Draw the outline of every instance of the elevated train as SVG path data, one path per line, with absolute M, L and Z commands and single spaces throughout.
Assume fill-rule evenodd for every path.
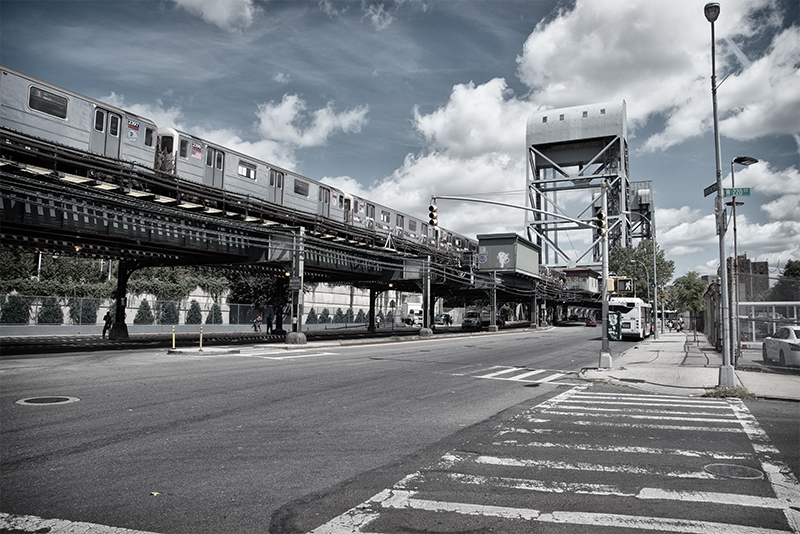
M 256 198 L 269 204 L 297 211 L 373 234 L 380 240 L 392 238 L 414 243 L 437 253 L 469 254 L 477 251 L 477 241 L 442 228 L 430 226 L 426 221 L 340 190 L 331 186 L 174 128 L 160 127 L 149 119 L 49 83 L 4 66 L 0 65 L 0 127 L 59 144 L 126 162 L 210 188 Z M 207 208 L 214 208 L 215 200 L 210 196 L 205 199 L 194 199 Z

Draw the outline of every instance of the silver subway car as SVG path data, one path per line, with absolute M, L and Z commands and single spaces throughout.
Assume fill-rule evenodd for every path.
M 0 65 L 0 125 L 12 130 L 82 150 L 136 163 L 152 169 L 155 158 L 156 126 L 153 121 L 79 94 L 75 93 Z

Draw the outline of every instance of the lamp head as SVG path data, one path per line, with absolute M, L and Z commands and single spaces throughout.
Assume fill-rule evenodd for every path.
M 758 160 L 754 158 L 747 156 L 740 156 L 733 159 L 733 163 L 740 164 L 740 165 L 749 166 L 753 164 L 758 163 Z
M 705 5 L 704 9 L 704 13 L 706 18 L 709 22 L 714 23 L 717 19 L 720 13 L 720 4 L 717 2 L 710 2 Z

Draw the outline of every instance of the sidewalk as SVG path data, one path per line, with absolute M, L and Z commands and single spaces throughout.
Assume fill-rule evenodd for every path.
M 602 381 L 659 394 L 698 396 L 716 388 L 719 383 L 719 369 L 722 364 L 722 357 L 700 332 L 695 343 L 693 332 L 669 333 L 660 334 L 657 340 L 650 338 L 640 343 L 613 359 L 611 369 L 586 369 L 580 374 L 583 379 L 594 381 Z M 738 384 L 757 397 L 763 398 L 800 401 L 800 376 L 795 372 L 764 367 L 762 371 L 753 366 L 747 370 L 737 369 L 735 373 Z M 741 360 L 750 361 L 756 358 L 747 351 Z

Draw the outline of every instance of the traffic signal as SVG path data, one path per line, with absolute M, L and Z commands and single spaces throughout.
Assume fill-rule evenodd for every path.
M 429 216 L 430 220 L 429 222 L 431 226 L 438 226 L 438 208 L 436 204 L 431 204 L 429 207 Z
M 607 235 L 607 220 L 606 213 L 602 210 L 598 210 L 596 217 L 597 235 L 601 237 Z

